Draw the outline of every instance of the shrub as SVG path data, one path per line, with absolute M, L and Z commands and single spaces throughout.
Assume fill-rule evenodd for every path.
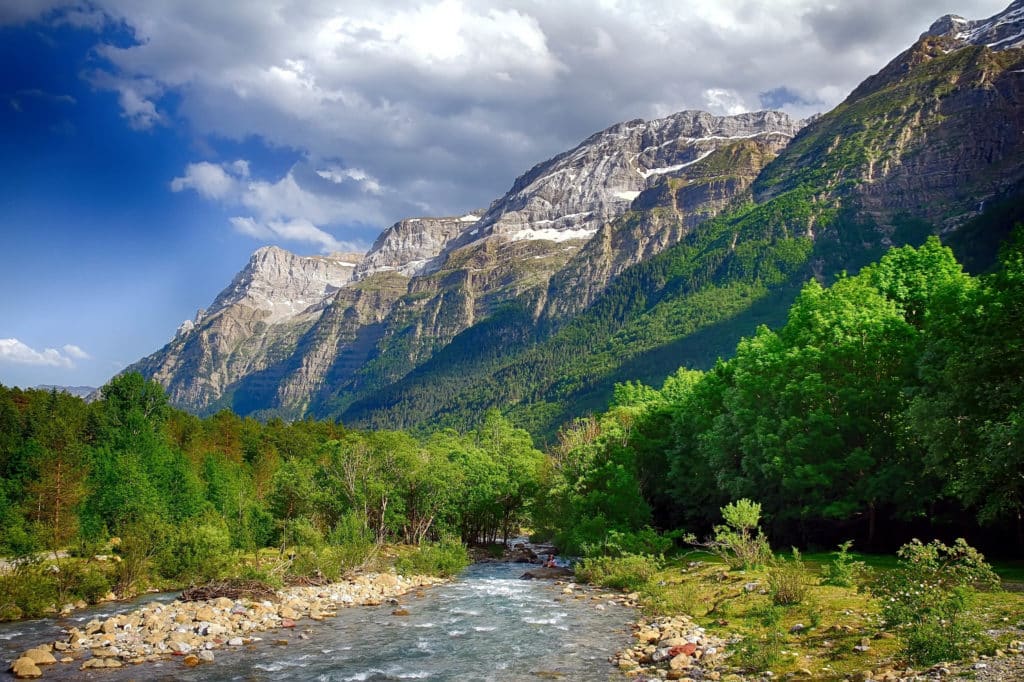
M 775 605 L 788 606 L 799 604 L 805 600 L 808 590 L 808 586 L 806 582 L 806 572 L 799 551 L 793 547 L 791 560 L 779 559 L 768 573 L 769 592 Z
M 470 564 L 470 558 L 467 548 L 459 541 L 448 539 L 444 539 L 437 543 L 421 544 L 416 551 L 399 559 L 396 563 L 396 567 L 399 573 L 405 575 L 431 575 L 443 577 L 453 577 Z
M 778 630 L 774 630 L 756 640 L 748 638 L 738 649 L 734 659 L 739 666 L 758 671 L 767 670 L 780 662 L 785 638 L 783 633 Z
M 40 617 L 55 606 L 58 598 L 57 582 L 54 573 L 48 572 L 39 560 L 24 558 L 17 561 L 13 569 L 4 573 L 0 573 L 0 619 L 11 620 L 24 617 Z
M 658 534 L 655 530 L 646 526 L 643 530 L 625 532 L 614 530 L 609 530 L 602 542 L 591 544 L 584 543 L 581 547 L 585 556 L 608 556 L 619 557 L 629 555 L 662 555 L 669 551 L 673 545 L 672 537 Z
M 627 555 L 620 557 L 597 556 L 584 558 L 576 567 L 576 574 L 579 579 L 594 584 L 617 589 L 640 590 L 650 582 L 661 568 L 661 559 L 648 555 Z
M 839 545 L 838 551 L 833 553 L 833 561 L 822 568 L 821 584 L 839 587 L 851 587 L 856 584 L 866 569 L 865 562 L 857 561 L 848 553 L 853 541 L 847 541 Z
M 183 526 L 172 533 L 169 541 L 158 557 L 158 570 L 162 576 L 179 580 L 186 580 L 204 582 L 221 577 L 227 569 L 231 560 L 231 537 L 223 519 L 211 518 L 196 526 Z
M 970 611 L 976 586 L 992 588 L 998 586 L 998 579 L 980 553 L 960 538 L 951 547 L 936 540 L 926 545 L 915 539 L 898 550 L 899 564 L 897 568 L 880 574 L 866 586 L 879 600 L 883 617 L 888 625 L 898 627 L 902 631 L 906 656 L 916 663 L 926 664 L 963 658 L 980 645 L 981 624 Z
M 749 569 L 768 564 L 773 558 L 768 540 L 759 527 L 761 505 L 744 498 L 720 508 L 725 524 L 715 526 L 713 539 L 698 543 L 692 534 L 684 539 L 689 543 L 704 547 L 720 558 L 732 569 Z
M 327 538 L 327 542 L 331 545 L 332 552 L 336 555 L 341 572 L 364 566 L 376 553 L 377 546 L 374 540 L 374 535 L 365 522 L 364 517 L 353 510 L 343 515 Z

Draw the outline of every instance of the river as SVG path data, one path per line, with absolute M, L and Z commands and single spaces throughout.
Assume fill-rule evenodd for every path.
M 241 649 L 217 648 L 215 661 L 189 670 L 177 659 L 113 670 L 78 671 L 78 664 L 48 666 L 43 679 L 64 680 L 240 680 L 249 681 L 274 680 L 371 681 L 420 679 L 437 680 L 623 680 L 622 676 L 609 665 L 608 656 L 631 643 L 629 623 L 636 617 L 632 610 L 615 604 L 562 594 L 561 587 L 546 581 L 525 581 L 518 578 L 528 566 L 506 563 L 472 565 L 456 581 L 425 590 L 420 598 L 410 594 L 401 599 L 401 607 L 409 612 L 409 616 L 392 616 L 395 606 L 349 608 L 320 623 L 303 621 L 295 631 L 266 632 L 262 641 Z M 62 621 L 47 620 L 0 624 L 0 656 L 9 662 L 18 653 L 34 645 L 59 638 L 61 626 L 138 607 L 139 603 L 94 609 Z M 274 644 L 278 640 L 289 640 L 286 646 Z M 172 599 L 174 595 L 165 595 L 151 598 Z

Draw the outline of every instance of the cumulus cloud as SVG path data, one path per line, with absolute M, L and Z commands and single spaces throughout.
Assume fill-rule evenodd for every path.
M 174 178 L 170 184 L 172 191 L 180 192 L 186 189 L 193 189 L 203 197 L 211 199 L 222 199 L 235 191 L 238 178 L 229 173 L 228 169 L 220 165 L 208 162 L 188 163 L 182 176 Z M 240 161 L 235 163 L 246 169 L 247 176 L 247 162 Z M 230 168 L 233 173 L 238 173 L 238 167 L 233 164 Z
M 79 346 L 72 344 L 66 344 L 62 347 L 64 352 L 68 357 L 81 360 L 87 360 L 91 359 L 91 356 Z
M 74 360 L 85 360 L 90 359 L 89 355 L 77 345 L 69 344 L 65 345 L 62 350 L 51 348 L 46 348 L 40 351 L 33 348 L 15 338 L 0 339 L 0 361 L 4 362 L 27 365 L 74 368 Z
M 360 221 L 382 217 L 375 210 L 375 197 L 384 191 L 377 180 L 360 169 L 347 169 L 336 165 L 310 173 L 308 164 L 298 164 L 276 181 L 250 178 L 249 161 L 241 159 L 219 164 L 204 161 L 188 164 L 182 176 L 176 177 L 169 183 L 173 192 L 193 190 L 205 198 L 219 201 L 227 208 L 249 211 L 250 215 L 230 217 L 229 222 L 236 232 L 263 241 L 289 241 L 315 245 L 323 252 L 362 250 L 362 245 L 338 239 L 324 228 L 337 223 Z M 308 181 L 314 177 L 327 186 L 318 188 Z
M 109 44 L 97 33 L 98 70 L 89 77 L 97 87 L 116 93 L 128 125 L 141 129 L 180 121 L 206 141 L 262 139 L 269 146 L 298 150 L 306 161 L 282 177 L 258 180 L 239 169 L 219 168 L 227 176 L 182 173 L 179 190 L 192 189 L 208 199 L 246 207 L 241 216 L 268 230 L 272 221 L 294 235 L 310 231 L 283 227 L 304 220 L 323 232 L 333 227 L 323 219 L 388 222 L 417 213 L 449 214 L 484 205 L 507 189 L 516 175 L 615 122 L 696 107 L 728 114 L 763 106 L 780 106 L 801 117 L 835 106 L 862 80 L 912 43 L 939 15 L 953 11 L 978 19 L 1002 10 L 1008 0 L 862 0 L 650 0 L 479 1 L 427 0 L 270 2 L 186 0 L 170 3 L 141 3 L 136 0 L 8 0 L 0 12 L 0 23 L 38 19 L 57 22 L 74 13 L 80 25 L 96 24 L 95 12 L 130 30 L 136 42 Z

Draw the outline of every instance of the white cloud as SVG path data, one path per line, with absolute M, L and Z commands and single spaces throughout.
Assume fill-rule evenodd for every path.
M 64 354 L 71 358 L 81 360 L 87 360 L 91 359 L 91 356 L 79 346 L 72 344 L 65 344 L 63 347 Z
M 734 91 L 720 88 L 711 88 L 704 91 L 703 96 L 704 103 L 708 109 L 716 113 L 722 113 L 730 115 L 736 115 L 750 110 L 738 93 Z
M 36 350 L 15 338 L 0 339 L 0 361 L 18 364 L 67 368 L 74 368 L 74 359 L 89 359 L 89 355 L 78 346 L 71 344 L 64 345 L 63 352 L 53 348 L 46 348 L 41 351 Z
M 135 88 L 128 85 L 118 85 L 119 96 L 118 100 L 122 110 L 122 116 L 128 120 L 129 124 L 132 128 L 142 130 L 149 129 L 162 120 L 161 115 L 157 111 L 155 103 L 145 97 Z
M 344 250 L 355 251 L 362 250 L 362 245 L 337 239 L 324 228 L 331 225 L 381 218 L 367 198 L 375 197 L 385 191 L 376 180 L 360 169 L 348 169 L 335 165 L 315 171 L 309 178 L 318 177 L 329 182 L 325 191 L 318 191 L 314 183 L 300 181 L 299 176 L 308 174 L 308 164 L 302 164 L 291 169 L 277 181 L 251 179 L 249 162 L 242 159 L 220 165 L 206 161 L 188 164 L 182 176 L 176 177 L 170 183 L 171 191 L 180 192 L 190 188 L 207 199 L 218 200 L 227 208 L 240 208 L 250 211 L 251 215 L 230 217 L 229 222 L 236 232 L 263 241 L 287 241 L 312 244 L 325 252 Z
M 183 123 L 190 134 L 209 141 L 262 139 L 269 147 L 294 149 L 307 160 L 282 178 L 253 179 L 240 168 L 220 167 L 231 182 L 202 184 L 185 173 L 180 184 L 212 199 L 241 206 L 266 230 L 271 221 L 307 220 L 321 230 L 337 229 L 326 217 L 388 223 L 416 212 L 454 214 L 484 205 L 507 189 L 516 175 L 615 122 L 698 107 L 731 114 L 759 105 L 761 93 L 784 90 L 806 96 L 787 105 L 792 114 L 804 116 L 837 104 L 860 82 L 905 48 L 938 16 L 952 10 L 976 19 L 1002 10 L 1008 0 L 894 0 L 880 9 L 876 0 L 564 0 L 464 1 L 454 0 L 311 0 L 301 3 L 189 0 L 153 4 L 128 0 L 64 0 L 79 13 L 104 12 L 109 20 L 127 27 L 137 42 L 96 45 L 101 69 L 88 76 L 97 87 L 116 93 L 127 122 L 137 128 Z M 0 23 L 64 17 L 50 0 L 7 0 L 0 9 Z M 358 168 L 368 179 L 352 177 Z M 333 183 L 334 193 L 319 185 Z
M 232 176 L 223 166 L 207 162 L 189 163 L 185 168 L 184 175 L 173 179 L 170 184 L 172 191 L 180 192 L 186 189 L 193 189 L 203 197 L 211 199 L 223 199 L 236 190 L 237 178 Z M 245 170 L 244 175 L 248 175 L 248 164 L 244 161 L 237 161 L 229 167 L 236 174 L 240 168 Z

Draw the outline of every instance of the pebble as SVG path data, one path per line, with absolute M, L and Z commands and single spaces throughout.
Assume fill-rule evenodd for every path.
M 411 591 L 444 582 L 440 579 L 426 576 L 403 577 L 390 573 L 366 573 L 326 586 L 294 587 L 279 591 L 274 601 L 235 600 L 224 598 L 194 602 L 175 601 L 168 604 L 149 604 L 132 612 L 94 620 L 81 627 L 69 627 L 64 638 L 48 645 L 27 650 L 11 667 L 11 671 L 19 680 L 42 676 L 40 667 L 57 663 L 52 651 L 62 652 L 64 660 L 80 659 L 82 670 L 120 667 L 125 663 L 154 662 L 175 655 L 184 656 L 183 664 L 192 666 L 214 661 L 213 649 L 224 646 L 239 647 L 258 639 L 256 633 L 283 628 L 294 628 L 297 621 L 307 618 L 312 621 L 335 616 L 339 608 L 350 606 L 377 605 Z M 299 638 L 307 639 L 309 635 L 302 633 Z

